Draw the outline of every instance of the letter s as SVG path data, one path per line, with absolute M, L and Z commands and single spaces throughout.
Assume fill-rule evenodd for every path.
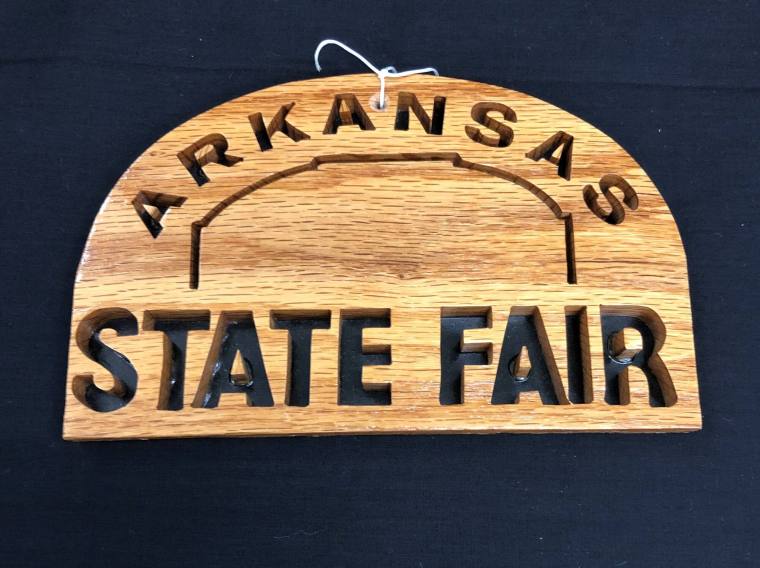
M 490 136 L 485 136 L 480 129 L 473 126 L 466 126 L 465 131 L 468 137 L 475 142 L 488 146 L 495 147 L 506 147 L 510 145 L 514 137 L 514 133 L 511 127 L 506 124 L 488 116 L 488 112 L 498 112 L 509 122 L 517 122 L 517 118 L 515 112 L 509 107 L 500 103 L 492 102 L 483 102 L 473 105 L 471 112 L 471 116 L 474 121 L 499 134 L 498 138 Z
M 103 343 L 99 333 L 104 329 L 114 329 L 119 336 L 129 336 L 138 334 L 137 320 L 131 312 L 122 308 L 107 308 L 93 312 L 84 318 L 77 329 L 76 338 L 80 350 L 90 359 L 98 363 L 112 374 L 114 381 L 113 387 L 106 391 L 96 386 L 92 374 L 78 375 L 73 378 L 72 389 L 78 400 L 87 407 L 98 412 L 110 412 L 126 406 L 134 397 L 138 378 L 136 370 L 129 360 L 122 354 Z

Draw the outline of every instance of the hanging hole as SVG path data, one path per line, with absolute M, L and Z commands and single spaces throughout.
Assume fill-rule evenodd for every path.
M 382 107 L 380 105 L 380 93 L 378 92 L 371 96 L 369 100 L 369 104 L 371 109 L 377 111 L 384 112 L 388 109 L 389 101 L 390 100 L 386 93 L 384 97 L 384 103 Z

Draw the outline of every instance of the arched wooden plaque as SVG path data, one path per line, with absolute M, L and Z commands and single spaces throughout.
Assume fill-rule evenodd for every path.
M 289 83 L 240 97 L 193 118 L 156 142 L 121 177 L 96 217 L 76 278 L 63 437 L 74 440 L 169 437 L 369 433 L 629 431 L 687 431 L 701 426 L 685 256 L 674 219 L 650 178 L 617 143 L 577 117 L 523 93 L 462 80 L 418 75 L 390 82 L 387 110 L 374 110 L 369 102 L 378 89 L 373 75 L 352 75 Z

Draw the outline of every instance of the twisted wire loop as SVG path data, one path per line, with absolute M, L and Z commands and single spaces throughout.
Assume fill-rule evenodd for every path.
M 361 54 L 340 41 L 333 39 L 325 39 L 319 43 L 314 53 L 314 61 L 316 69 L 321 72 L 322 68 L 319 62 L 319 56 L 323 48 L 329 45 L 335 45 L 357 58 L 375 74 L 377 75 L 380 83 L 380 89 L 378 105 L 381 110 L 385 108 L 385 81 L 386 77 L 397 78 L 416 74 L 431 73 L 437 76 L 439 75 L 438 71 L 432 67 L 428 67 L 398 72 L 394 66 L 389 66 L 382 68 L 377 67 L 365 57 Z

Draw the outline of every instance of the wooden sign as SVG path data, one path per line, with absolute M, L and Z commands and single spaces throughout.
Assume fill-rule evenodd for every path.
M 634 431 L 687 431 L 701 426 L 685 256 L 674 219 L 650 178 L 617 143 L 579 118 L 530 96 L 499 87 L 448 78 L 414 76 L 389 82 L 386 109 L 372 108 L 378 80 L 374 75 L 352 75 L 289 83 L 241 97 L 191 119 L 156 142 L 121 176 L 96 217 L 76 278 L 63 437 L 74 440 L 169 437 L 371 433 Z

